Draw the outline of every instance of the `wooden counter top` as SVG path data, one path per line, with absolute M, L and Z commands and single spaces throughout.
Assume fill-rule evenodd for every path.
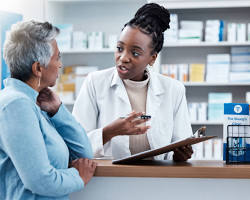
M 142 161 L 137 163 L 133 165 L 113 165 L 111 160 L 94 160 L 97 162 L 97 166 L 95 176 L 110 177 L 155 177 L 186 178 L 235 178 L 250 179 L 250 165 L 243 165 L 237 164 L 231 165 L 227 165 L 222 161 L 191 161 L 180 163 L 175 163 L 171 161 Z

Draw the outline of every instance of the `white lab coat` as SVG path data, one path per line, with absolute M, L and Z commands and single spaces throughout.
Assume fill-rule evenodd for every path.
M 107 125 L 121 116 L 125 116 L 132 112 L 131 106 L 129 100 L 125 87 L 117 72 L 116 68 L 110 68 L 105 70 L 99 71 L 89 74 L 82 86 L 82 87 L 74 105 L 73 114 L 83 127 L 84 127 L 91 142 L 94 154 L 95 157 L 110 156 L 116 159 L 131 155 L 129 148 L 129 136 L 119 136 L 113 137 L 110 141 L 103 145 L 102 129 Z M 151 120 L 147 123 L 152 127 L 148 130 L 147 135 L 151 149 L 162 147 L 174 141 L 188 137 L 192 135 L 192 131 L 188 113 L 185 92 L 185 88 L 181 82 L 156 73 L 149 69 L 150 77 L 147 96 L 146 109 L 146 114 L 151 116 Z M 170 158 L 171 156 L 160 155 L 154 158 L 159 159 Z

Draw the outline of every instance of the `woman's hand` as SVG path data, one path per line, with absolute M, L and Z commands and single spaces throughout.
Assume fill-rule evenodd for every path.
M 192 145 L 188 145 L 178 148 L 177 147 L 174 151 L 173 160 L 176 162 L 180 162 L 188 160 L 190 157 L 191 159 L 192 153 L 193 155 L 193 150 L 191 146 Z
M 37 99 L 37 103 L 41 109 L 41 110 L 45 111 L 51 115 L 52 116 L 57 113 L 58 110 L 61 104 L 61 102 L 59 98 L 53 91 L 48 88 L 44 88 L 44 89 L 40 91 L 38 96 Z
M 73 160 L 70 165 L 72 167 L 76 168 L 78 171 L 80 176 L 86 185 L 90 180 L 93 176 L 96 168 L 97 163 L 92 160 L 91 160 L 84 158 L 78 158 L 80 159 Z
M 110 124 L 103 128 L 103 144 L 104 144 L 110 140 L 111 140 L 112 137 L 120 135 L 134 135 L 143 134 L 151 127 L 149 126 L 138 126 L 149 120 L 150 119 L 143 119 L 137 118 L 144 114 L 141 112 L 132 112 L 125 118 L 119 118 Z

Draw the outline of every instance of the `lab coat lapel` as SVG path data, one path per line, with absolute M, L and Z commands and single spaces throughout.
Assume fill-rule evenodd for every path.
M 151 149 L 158 148 L 157 143 L 158 145 L 157 139 L 158 141 L 158 134 L 160 133 L 159 126 L 159 118 L 157 115 L 157 110 L 161 108 L 160 107 L 162 103 L 164 100 L 164 96 L 163 94 L 165 93 L 164 89 L 160 83 L 160 81 L 156 75 L 155 73 L 151 72 L 150 75 L 150 80 L 148 90 L 147 98 L 146 111 L 147 115 L 151 115 L 151 119 L 147 124 L 151 126 L 152 128 L 148 130 L 147 135 L 148 139 Z
M 157 110 L 161 104 L 163 100 L 163 95 L 165 91 L 164 90 L 162 87 L 162 86 L 154 73 L 150 72 L 150 78 L 147 97 L 146 111 L 147 115 L 151 115 L 152 119 L 154 118 Z
M 132 112 L 131 106 L 125 87 L 116 70 L 114 70 L 114 74 L 113 79 L 111 83 L 111 88 L 115 89 L 114 90 L 114 93 L 116 96 L 117 97 L 115 101 L 117 101 L 116 103 L 117 107 L 116 107 L 121 118 L 121 116 L 125 116 L 130 113 Z M 129 149 L 129 136 L 117 136 L 112 139 L 112 144 L 111 142 L 112 148 L 112 154 L 115 160 L 116 159 L 121 158 L 131 154 L 130 150 Z
M 125 103 L 126 103 L 126 106 L 128 106 L 130 113 L 131 111 L 131 107 L 127 93 L 125 87 L 116 70 L 115 69 L 113 79 L 111 83 L 111 87 L 113 87 L 115 91 L 115 94 L 118 98 L 119 99 Z M 122 103 L 123 107 L 120 109 L 124 109 L 124 103 L 123 105 Z

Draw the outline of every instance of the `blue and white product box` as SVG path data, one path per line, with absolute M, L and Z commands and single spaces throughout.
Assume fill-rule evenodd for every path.
M 58 47 L 61 51 L 66 50 L 66 51 L 70 49 L 71 49 L 71 42 L 72 44 L 71 38 L 72 40 L 73 25 L 71 24 L 56 24 L 56 28 L 57 26 L 60 30 L 60 34 L 59 34 L 56 39 L 57 41 Z
M 229 145 L 229 147 L 237 147 L 237 150 L 233 151 L 229 151 L 229 160 L 246 161 L 246 159 L 250 161 L 250 154 L 248 155 L 243 155 L 246 153 L 238 150 L 240 149 L 238 148 L 250 146 L 250 139 L 248 144 L 246 141 L 248 140 L 244 140 L 240 137 L 249 137 L 250 133 L 249 129 L 244 129 L 244 127 L 231 127 L 227 132 L 228 125 L 249 125 L 249 104 L 226 103 L 225 103 L 224 106 L 224 114 L 223 135 L 223 160 L 227 160 L 226 159 L 227 136 L 233 137 L 235 138 L 230 138 Z

